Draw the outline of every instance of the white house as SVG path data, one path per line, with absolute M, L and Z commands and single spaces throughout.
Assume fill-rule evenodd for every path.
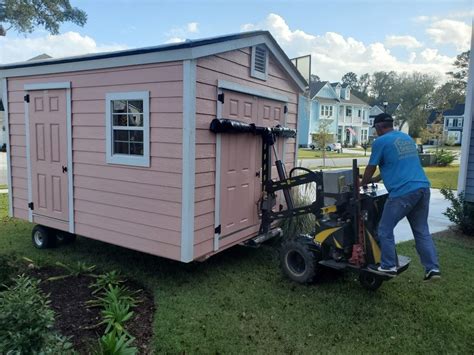
M 370 108 L 369 123 L 370 127 L 372 127 L 375 116 L 384 112 L 389 114 L 395 119 L 394 126 L 394 130 L 400 130 L 399 125 L 397 121 L 397 115 L 399 110 L 401 106 L 399 103 L 389 103 L 385 105 L 381 104 L 376 104 Z M 409 123 L 406 121 L 401 130 L 402 132 L 408 134 L 409 130 Z M 371 131 L 370 138 L 375 138 L 375 132 Z

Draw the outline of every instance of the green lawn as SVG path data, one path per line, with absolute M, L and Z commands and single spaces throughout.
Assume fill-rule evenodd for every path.
M 459 165 L 443 167 L 424 167 L 425 172 L 431 183 L 433 188 L 439 189 L 443 187 L 447 187 L 453 189 L 457 189 L 459 170 Z
M 6 184 L 0 184 L 0 189 L 7 189 L 8 187 L 8 185 Z
M 0 197 L 0 253 L 12 253 L 30 258 L 41 264 L 52 264 L 58 261 L 69 263 L 81 261 L 96 265 L 103 270 L 119 269 L 127 276 L 140 281 L 152 290 L 156 304 L 154 350 L 161 353 L 260 353 L 276 354 L 345 353 L 471 353 L 474 348 L 474 308 L 472 286 L 474 282 L 474 239 L 461 238 L 448 232 L 436 239 L 444 278 L 439 283 L 425 284 L 421 281 L 423 272 L 412 241 L 398 246 L 399 253 L 413 257 L 412 265 L 403 275 L 385 284 L 375 293 L 363 290 L 351 274 L 311 286 L 302 286 L 286 280 L 278 269 L 277 248 L 266 245 L 258 249 L 235 247 L 216 256 L 203 263 L 185 265 L 79 237 L 75 244 L 50 250 L 35 250 L 30 241 L 31 224 L 7 218 L 7 195 L 3 193 Z
M 322 158 L 322 151 L 319 150 L 303 149 L 300 148 L 298 151 L 298 159 L 317 159 Z M 326 151 L 326 158 L 332 158 L 330 159 L 339 158 L 344 158 L 351 157 L 355 158 L 359 157 L 363 157 L 364 155 L 363 151 L 362 150 L 361 154 L 339 153 L 331 151 Z M 368 153 L 367 156 L 370 156 L 370 153 Z

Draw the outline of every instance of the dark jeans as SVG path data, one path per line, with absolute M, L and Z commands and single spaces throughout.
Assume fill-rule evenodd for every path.
M 418 254 L 426 272 L 435 269 L 439 270 L 438 260 L 435 246 L 430 233 L 427 220 L 429 211 L 430 192 L 429 188 L 422 188 L 402 196 L 396 197 L 389 197 L 386 201 L 378 229 L 378 233 L 381 246 L 381 266 L 384 268 L 390 268 L 396 266 L 397 262 L 394 235 L 393 231 L 395 227 L 402 218 L 407 217 L 411 227 L 414 237 Z

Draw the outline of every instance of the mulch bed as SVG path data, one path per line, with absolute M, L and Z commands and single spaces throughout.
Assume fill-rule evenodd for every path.
M 88 286 L 94 282 L 94 277 L 83 275 L 76 277 L 68 277 L 60 280 L 48 281 L 47 278 L 68 274 L 65 270 L 53 266 L 29 271 L 31 276 L 41 279 L 40 287 L 45 294 L 49 294 L 52 308 L 56 315 L 55 328 L 61 335 L 70 337 L 75 350 L 82 354 L 88 354 L 98 343 L 98 339 L 104 334 L 105 326 L 98 326 L 102 319 L 100 313 L 101 309 L 97 307 L 88 307 L 87 302 L 95 298 Z M 124 283 L 131 291 L 141 290 L 135 297 L 140 300 L 139 304 L 133 309 L 134 315 L 125 325 L 127 330 L 135 339 L 133 346 L 137 347 L 140 353 L 150 353 L 149 345 L 152 335 L 152 325 L 154 310 L 154 303 L 152 295 L 138 284 L 128 281 Z

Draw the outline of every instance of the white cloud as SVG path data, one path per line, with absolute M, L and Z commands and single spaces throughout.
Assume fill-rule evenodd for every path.
M 199 32 L 198 25 L 198 23 L 196 22 L 190 22 L 192 23 L 188 23 L 186 27 L 187 27 L 187 31 L 191 33 L 195 33 Z
M 115 51 L 128 48 L 127 46 L 119 44 L 103 45 L 105 44 L 97 44 L 95 40 L 88 36 L 83 36 L 76 32 L 68 32 L 58 35 L 46 35 L 34 38 L 12 38 L 8 36 L 4 37 L 0 37 L 0 63 L 9 63 L 27 60 L 38 55 L 45 53 L 55 58 L 101 52 Z
M 181 27 L 179 27 L 173 28 L 164 35 L 169 38 L 164 42 L 167 43 L 173 43 L 182 42 L 186 40 L 186 38 L 192 37 L 196 34 L 199 33 L 199 23 L 195 22 L 191 22 Z
M 464 51 L 468 49 L 470 45 L 471 30 L 471 26 L 470 26 L 463 22 L 454 20 L 444 19 L 445 20 L 434 21 L 426 31 L 431 38 L 438 44 L 455 44 L 457 51 Z
M 264 29 L 269 30 L 290 58 L 310 54 L 312 55 L 312 73 L 320 76 L 323 80 L 338 81 L 346 73 L 353 70 L 356 74 L 371 73 L 376 71 L 417 72 L 432 74 L 444 79 L 446 72 L 452 70 L 452 64 L 456 58 L 442 55 L 436 50 L 425 50 L 423 55 L 419 52 L 422 48 L 412 51 L 407 59 L 403 60 L 395 56 L 384 44 L 379 42 L 366 44 L 352 37 L 346 37 L 334 32 L 327 32 L 323 34 L 310 34 L 297 29 L 290 28 L 283 18 L 276 14 L 269 14 L 263 22 L 256 24 L 246 24 L 241 27 L 242 30 L 249 30 Z M 413 49 L 419 47 L 416 38 L 408 40 Z M 405 38 L 409 36 L 397 36 Z
M 413 21 L 420 23 L 426 22 L 430 21 L 431 18 L 428 16 L 418 16 L 412 19 L 415 20 Z
M 392 35 L 386 37 L 385 43 L 387 47 L 394 47 L 399 46 L 407 48 L 407 49 L 418 48 L 423 46 L 415 37 L 407 35 L 401 36 Z

